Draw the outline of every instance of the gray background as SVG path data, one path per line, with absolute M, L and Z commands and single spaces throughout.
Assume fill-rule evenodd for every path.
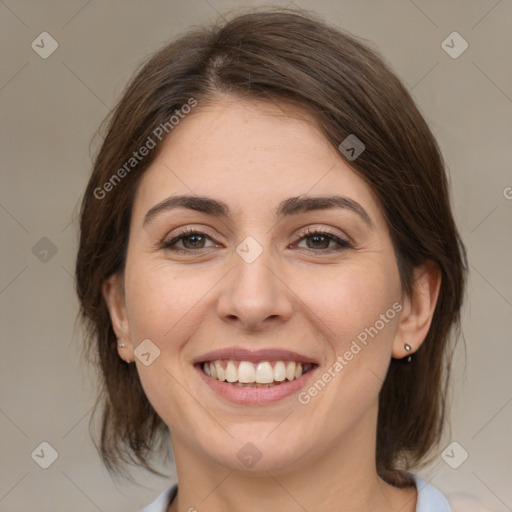
M 143 487 L 114 482 L 103 467 L 89 437 L 87 426 L 94 401 L 94 373 L 80 361 L 81 331 L 73 327 L 78 307 L 73 288 L 73 270 L 77 243 L 76 206 L 85 188 L 98 140 L 89 142 L 142 58 L 188 27 L 216 19 L 219 13 L 265 3 L 216 0 L 170 1 L 4 1 L 0 2 L 1 54 L 0 82 L 2 187 L 0 194 L 1 253 L 0 292 L 2 330 L 0 364 L 0 511 L 15 511 L 107 511 L 136 510 L 149 502 L 171 482 L 134 472 Z M 467 352 L 459 345 L 453 391 L 452 427 L 440 449 L 455 441 L 444 460 L 440 455 L 420 475 L 434 483 L 464 510 L 512 511 L 512 402 L 511 358 L 512 276 L 510 268 L 512 249 L 512 180 L 510 143 L 512 139 L 511 0 L 408 1 L 295 1 L 295 5 L 316 11 L 333 23 L 373 42 L 411 91 L 440 143 L 451 177 L 455 215 L 468 251 L 471 272 L 463 321 Z M 42 469 L 30 455 L 45 440 L 58 452 L 58 457 L 48 469 Z M 60 46 L 45 60 L 30 45 L 44 30 L 50 33 Z M 455 60 L 440 45 L 455 30 L 470 44 L 467 50 Z M 461 506 L 463 494 L 472 494 L 482 505 Z M 466 450 L 470 457 L 455 470 L 448 465 L 458 465 L 464 455 Z

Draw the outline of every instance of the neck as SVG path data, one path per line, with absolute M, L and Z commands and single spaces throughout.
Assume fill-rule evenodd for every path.
M 201 512 L 233 511 L 256 512 L 263 510 L 279 510 L 283 512 L 314 511 L 319 512 L 336 510 L 341 511 L 388 512 L 399 510 L 403 512 L 414 512 L 416 508 L 416 488 L 398 489 L 384 482 L 377 474 L 375 463 L 375 438 L 376 410 L 373 422 L 365 422 L 366 428 L 360 424 L 342 440 L 334 439 L 320 452 L 306 456 L 283 469 L 256 472 L 241 471 L 221 465 L 196 450 L 184 440 L 173 434 L 173 444 L 179 483 L 178 494 L 168 512 L 189 512 L 195 510 Z

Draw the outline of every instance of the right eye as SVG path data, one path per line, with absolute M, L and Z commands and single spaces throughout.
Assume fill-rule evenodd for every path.
M 205 247 L 206 240 L 213 241 L 210 236 L 202 232 L 191 229 L 182 232 L 174 236 L 169 240 L 163 241 L 159 248 L 177 252 L 187 253 L 216 246 L 215 242 L 211 247 Z M 180 242 L 183 246 L 179 246 Z

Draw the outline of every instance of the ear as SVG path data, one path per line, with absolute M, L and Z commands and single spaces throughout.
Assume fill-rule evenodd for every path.
M 104 281 L 102 287 L 102 293 L 108 308 L 113 329 L 117 339 L 117 348 L 120 357 L 127 362 L 133 361 L 133 346 L 131 340 L 130 332 L 126 309 L 123 281 L 122 277 L 115 273 Z M 119 347 L 119 344 L 124 344 L 124 347 Z
M 412 293 L 403 300 L 403 309 L 401 314 L 396 336 L 393 344 L 392 355 L 395 358 L 400 359 L 408 356 L 417 350 L 425 340 L 431 324 L 436 304 L 438 299 L 441 282 L 441 273 L 437 264 L 433 261 L 429 261 L 414 270 L 414 279 Z M 406 344 L 412 348 L 409 352 L 405 348 Z

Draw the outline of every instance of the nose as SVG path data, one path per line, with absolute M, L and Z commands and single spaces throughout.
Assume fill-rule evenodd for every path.
M 287 322 L 291 317 L 293 310 L 293 293 L 287 285 L 286 280 L 280 273 L 277 267 L 264 251 L 255 261 L 248 263 L 237 254 L 233 255 L 235 267 L 226 277 L 218 301 L 218 314 L 222 320 L 247 331 L 258 331 Z

